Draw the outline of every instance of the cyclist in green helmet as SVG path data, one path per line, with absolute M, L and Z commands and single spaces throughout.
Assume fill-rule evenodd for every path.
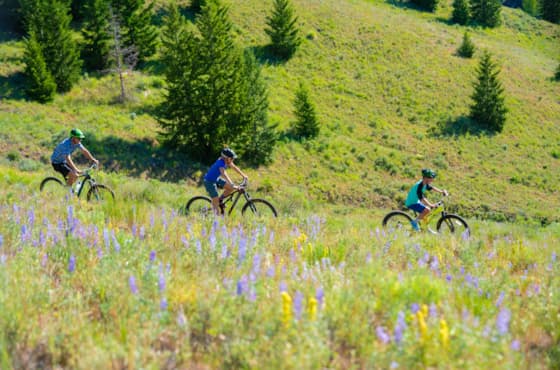
M 77 180 L 78 175 L 82 173 L 77 167 L 71 159 L 71 155 L 78 147 L 88 159 L 97 165 L 99 165 L 99 161 L 93 157 L 89 151 L 84 146 L 80 141 L 86 137 L 81 130 L 75 128 L 70 131 L 70 135 L 60 143 L 55 148 L 51 157 L 51 162 L 54 170 L 62 174 L 67 181 L 67 185 L 70 186 Z
M 414 185 L 409 192 L 405 203 L 406 207 L 418 213 L 418 217 L 411 222 L 413 227 L 416 231 L 420 231 L 419 223 L 436 205 L 432 203 L 423 195 L 427 191 L 434 191 L 447 196 L 448 192 L 445 190 L 441 190 L 431 185 L 436 176 L 436 172 L 430 169 L 424 168 L 426 169 L 422 169 L 422 179 L 414 184 Z

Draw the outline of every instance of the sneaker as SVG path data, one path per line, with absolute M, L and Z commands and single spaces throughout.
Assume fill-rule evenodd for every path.
M 413 220 L 412 219 L 411 224 L 412 226 L 415 231 L 420 231 L 420 228 L 418 222 L 419 221 Z

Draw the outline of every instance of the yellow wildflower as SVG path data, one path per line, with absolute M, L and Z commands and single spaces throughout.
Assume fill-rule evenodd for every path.
M 282 299 L 282 315 L 283 313 L 282 320 L 284 326 L 288 326 L 291 321 L 292 317 L 292 300 L 289 294 L 285 291 L 281 293 Z
M 318 301 L 317 300 L 315 297 L 310 297 L 308 303 L 308 307 L 309 317 L 311 321 L 314 321 L 316 318 Z
M 428 336 L 428 330 L 427 325 L 425 321 L 425 317 L 422 309 L 417 312 L 418 326 L 422 341 L 426 340 Z
M 449 344 L 449 330 L 446 322 L 443 318 L 440 321 L 440 337 L 443 347 L 447 349 Z

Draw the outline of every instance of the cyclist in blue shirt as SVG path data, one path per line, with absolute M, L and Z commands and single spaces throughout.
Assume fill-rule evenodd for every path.
M 204 177 L 204 185 L 212 200 L 212 205 L 216 215 L 220 215 L 220 207 L 219 207 L 221 199 L 233 192 L 236 188 L 233 182 L 225 170 L 231 168 L 246 180 L 249 177 L 241 171 L 233 162 L 237 156 L 234 151 L 229 148 L 225 148 L 221 151 L 221 155 L 210 168 Z M 223 196 L 219 196 L 218 189 L 224 188 Z
M 419 222 L 436 206 L 428 200 L 423 194 L 427 191 L 435 191 L 447 197 L 448 193 L 446 190 L 441 190 L 431 185 L 436 176 L 436 172 L 430 169 L 422 169 L 422 180 L 416 182 L 409 192 L 405 203 L 406 207 L 418 213 L 418 217 L 411 222 L 413 227 L 416 231 L 420 231 Z
M 75 128 L 70 131 L 70 136 L 57 145 L 51 157 L 51 162 L 54 170 L 62 174 L 67 181 L 67 185 L 70 186 L 77 180 L 78 176 L 82 171 L 78 169 L 71 159 L 71 155 L 76 149 L 80 149 L 85 156 L 91 161 L 98 165 L 99 161 L 93 157 L 89 151 L 85 148 L 81 142 L 85 137 L 81 130 Z

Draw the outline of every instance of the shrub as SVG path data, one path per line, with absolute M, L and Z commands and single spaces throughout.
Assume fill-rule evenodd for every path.
M 461 45 L 458 49 L 457 51 L 458 55 L 464 58 L 470 58 L 474 55 L 475 47 L 470 38 L 468 32 L 465 32 L 463 38 L 462 44 Z
M 438 3 L 439 0 L 412 0 L 413 2 L 414 3 L 423 9 L 432 12 L 434 12 L 437 7 Z
M 468 0 L 454 0 L 453 4 L 452 21 L 459 24 L 464 25 L 469 21 L 470 14 L 469 9 Z

